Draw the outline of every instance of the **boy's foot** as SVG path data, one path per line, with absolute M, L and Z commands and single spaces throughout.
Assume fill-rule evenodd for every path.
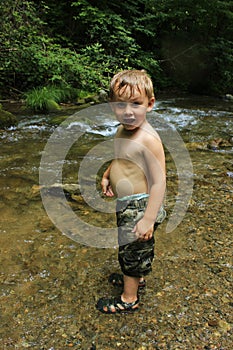
M 96 307 L 100 312 L 108 314 L 119 313 L 123 313 L 134 312 L 139 309 L 138 303 L 139 305 L 139 299 L 138 299 L 134 302 L 130 303 L 124 302 L 121 300 L 121 297 L 116 298 L 112 297 L 114 298 L 100 298 L 97 303 L 96 306 Z
M 124 279 L 122 274 L 116 273 L 112 273 L 109 277 L 108 281 L 114 286 L 117 287 L 123 287 L 124 285 Z M 138 288 L 140 289 L 143 289 L 146 285 L 146 281 L 144 279 L 140 281 L 139 280 L 139 284 Z

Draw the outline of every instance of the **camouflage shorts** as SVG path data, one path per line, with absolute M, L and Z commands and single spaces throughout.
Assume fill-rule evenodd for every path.
M 143 217 L 145 209 L 149 198 L 145 198 L 128 200 L 124 201 L 120 200 L 117 201 L 117 214 L 118 236 L 119 250 L 118 257 L 121 268 L 124 274 L 129 276 L 140 277 L 148 274 L 152 269 L 152 263 L 154 256 L 154 237 L 147 241 L 138 241 L 135 235 L 132 231 L 136 223 Z M 160 222 L 156 222 L 154 226 L 154 232 Z

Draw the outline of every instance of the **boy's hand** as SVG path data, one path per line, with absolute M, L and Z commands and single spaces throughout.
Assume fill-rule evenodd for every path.
M 114 195 L 113 191 L 112 190 L 112 186 L 111 188 L 110 182 L 108 178 L 103 177 L 101 182 L 102 190 L 103 194 L 109 197 L 113 197 Z
M 134 234 L 135 233 L 139 240 L 147 241 L 148 240 L 152 238 L 154 230 L 154 223 L 152 223 L 148 221 L 143 218 L 139 221 L 138 222 L 135 226 L 133 230 Z

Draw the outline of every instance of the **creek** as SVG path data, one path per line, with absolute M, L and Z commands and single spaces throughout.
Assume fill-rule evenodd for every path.
M 115 230 L 114 202 L 106 202 L 99 194 L 101 172 L 111 156 L 96 146 L 105 143 L 108 150 L 117 126 L 114 116 L 108 115 L 108 107 L 100 108 L 93 106 L 70 116 L 67 121 L 60 115 L 19 115 L 19 126 L 0 131 L 1 152 L 0 157 L 0 301 L 0 337 L 1 349 L 44 349 L 48 350 L 85 349 L 89 350 L 130 349 L 142 350 L 147 349 L 171 350 L 216 349 L 228 350 L 233 348 L 232 289 L 233 266 L 232 250 L 233 106 L 232 102 L 208 97 L 187 96 L 178 98 L 164 98 L 157 101 L 154 111 L 148 115 L 149 122 L 160 132 L 165 147 L 167 168 L 167 192 L 165 202 L 167 217 L 156 233 L 155 257 L 152 274 L 148 276 L 146 291 L 141 294 L 141 310 L 133 315 L 102 315 L 96 311 L 95 304 L 99 297 L 120 294 L 108 284 L 108 274 L 119 271 L 116 247 L 107 234 L 108 230 Z M 59 199 L 59 191 L 51 186 L 60 180 L 67 185 L 78 185 L 78 169 L 84 158 L 89 160 L 82 174 L 83 192 L 76 189 L 63 191 L 71 212 L 84 222 L 84 236 L 73 235 L 69 217 L 60 210 L 63 205 Z M 39 180 L 40 163 L 50 136 L 56 134 L 58 145 L 56 156 L 46 159 L 47 172 L 52 174 L 48 182 Z M 60 139 L 71 126 L 76 137 L 62 159 L 62 153 L 67 141 L 63 144 Z M 47 187 L 47 197 L 40 194 L 41 185 Z M 53 207 L 50 220 L 46 211 L 52 201 Z M 173 216 L 173 229 L 168 232 L 167 226 Z M 101 228 L 106 232 L 101 239 Z M 97 148 L 97 153 L 88 153 Z M 56 222 L 56 212 L 60 219 Z M 94 166 L 96 160 L 101 163 Z M 45 207 L 46 198 L 50 198 Z M 63 129 L 59 125 L 62 120 Z

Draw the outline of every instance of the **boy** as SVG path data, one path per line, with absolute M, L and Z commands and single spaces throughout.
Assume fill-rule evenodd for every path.
M 117 196 L 117 206 L 116 211 L 117 219 L 119 248 L 118 257 L 123 275 L 115 274 L 111 275 L 110 280 L 114 285 L 123 285 L 123 292 L 119 298 L 101 298 L 96 305 L 97 309 L 104 313 L 128 312 L 137 310 L 139 306 L 138 288 L 145 285 L 144 276 L 150 272 L 154 254 L 154 231 L 165 215 L 162 205 L 166 186 L 165 159 L 163 147 L 159 136 L 146 119 L 146 113 L 151 111 L 155 102 L 152 82 L 145 71 L 135 70 L 121 71 L 113 77 L 110 86 L 110 100 L 112 109 L 120 125 L 115 136 L 115 158 L 105 172 L 101 182 L 103 194 L 110 197 Z

